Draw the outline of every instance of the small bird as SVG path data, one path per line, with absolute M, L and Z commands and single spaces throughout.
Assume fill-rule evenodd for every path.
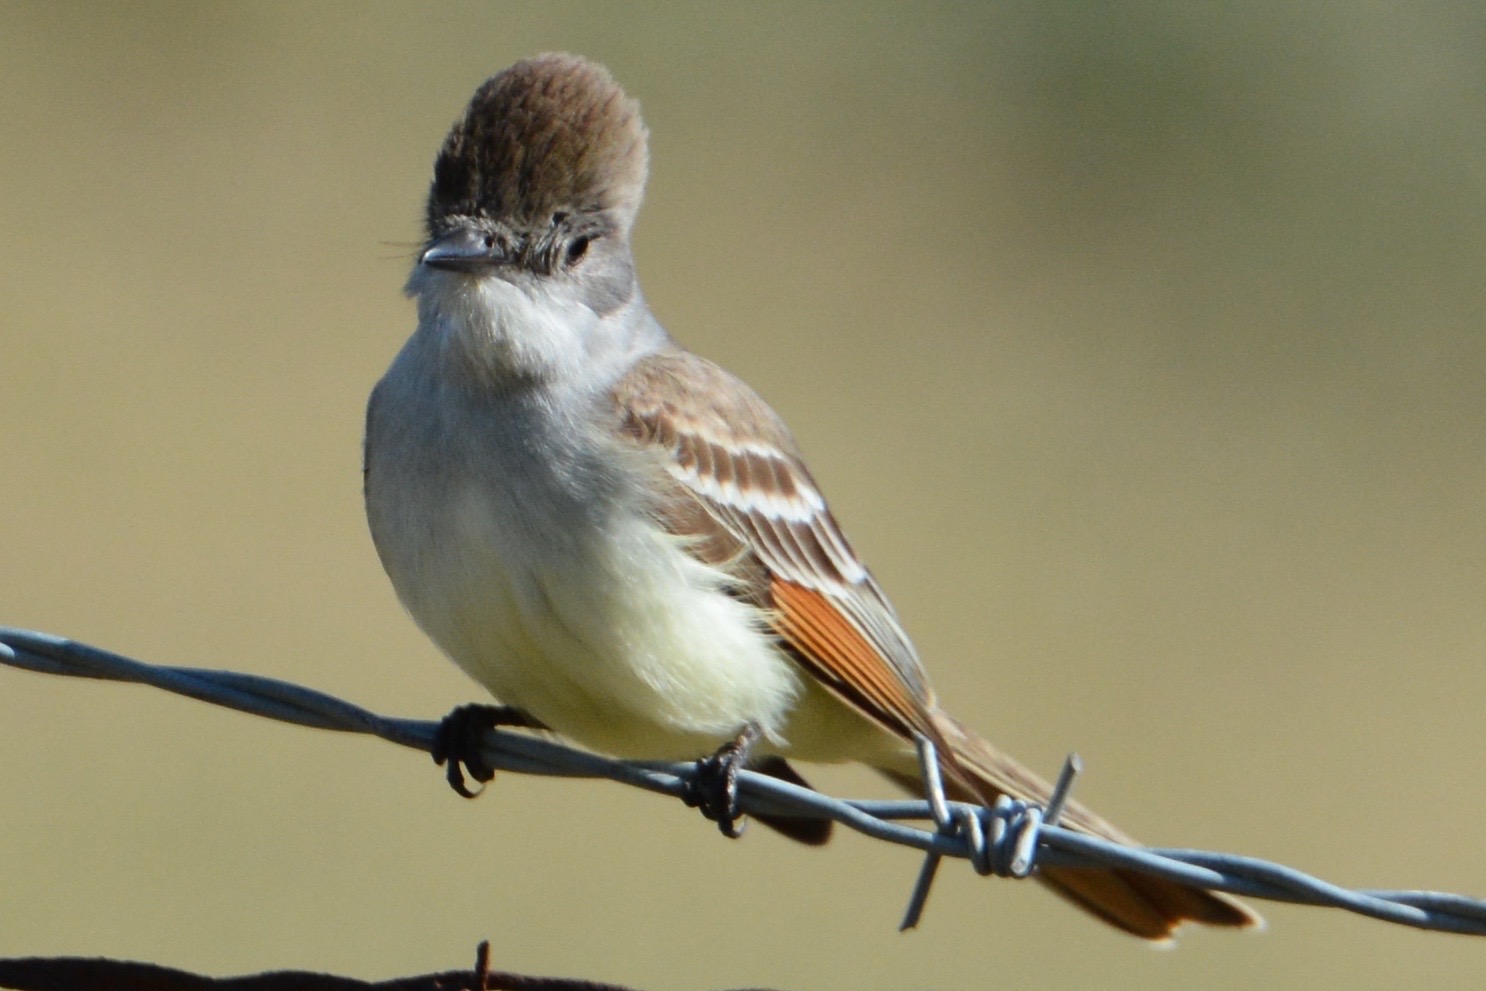
M 418 326 L 371 394 L 366 421 L 365 500 L 372 537 L 394 589 L 416 622 L 453 661 L 526 722 L 625 759 L 693 760 L 713 753 L 800 782 L 786 761 L 860 762 L 921 794 L 916 739 L 935 744 L 949 798 L 989 805 L 1000 795 L 1045 803 L 1050 786 L 940 709 L 918 655 L 885 594 L 842 534 L 782 419 L 740 379 L 677 345 L 651 314 L 638 285 L 629 241 L 648 173 L 647 131 L 637 108 L 603 67 L 574 55 L 548 54 L 517 63 L 482 84 L 438 151 L 426 212 L 427 237 L 405 289 L 417 304 Z M 1045 867 L 1035 876 L 1102 921 L 1147 940 L 1166 941 L 1184 921 L 1231 927 L 1255 926 L 1261 920 L 1237 899 L 1128 871 Z M 1122 843 L 1130 838 L 1074 802 L 1060 824 Z M 809 843 L 825 840 L 820 824 L 769 822 Z M 714 807 L 709 812 L 729 827 L 733 813 Z

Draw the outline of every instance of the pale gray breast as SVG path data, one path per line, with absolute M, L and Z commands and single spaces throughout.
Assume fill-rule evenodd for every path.
M 521 395 L 476 396 L 448 381 L 395 368 L 375 389 L 368 409 L 366 479 L 367 508 L 373 536 L 389 572 L 413 558 L 426 566 L 432 556 L 496 553 L 513 569 L 582 556 L 589 542 L 600 538 L 606 523 L 638 485 L 626 460 L 606 451 L 583 399 L 572 395 L 560 401 L 533 390 Z M 463 545 L 470 540 L 491 541 L 495 546 L 480 548 Z

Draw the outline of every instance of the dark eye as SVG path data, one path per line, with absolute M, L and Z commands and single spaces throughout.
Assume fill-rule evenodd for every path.
M 586 254 L 592 238 L 586 235 L 581 235 L 574 238 L 569 244 L 565 253 L 565 263 L 570 266 L 580 261 Z

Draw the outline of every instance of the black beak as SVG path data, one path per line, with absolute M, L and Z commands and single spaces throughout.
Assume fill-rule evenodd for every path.
M 501 240 L 493 235 L 470 228 L 459 228 L 438 238 L 424 249 L 419 258 L 420 263 L 437 269 L 473 274 L 481 274 L 510 261 Z

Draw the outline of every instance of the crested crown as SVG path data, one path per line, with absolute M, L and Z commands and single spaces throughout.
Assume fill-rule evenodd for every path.
M 571 54 L 549 54 L 518 62 L 486 81 L 476 92 L 462 117 L 454 124 L 437 157 L 427 207 L 427 223 L 431 237 L 444 232 L 452 216 L 479 217 L 527 226 L 545 226 L 555 213 L 606 213 L 622 230 L 628 230 L 639 207 L 648 170 L 647 133 L 636 102 L 626 96 L 605 67 Z

